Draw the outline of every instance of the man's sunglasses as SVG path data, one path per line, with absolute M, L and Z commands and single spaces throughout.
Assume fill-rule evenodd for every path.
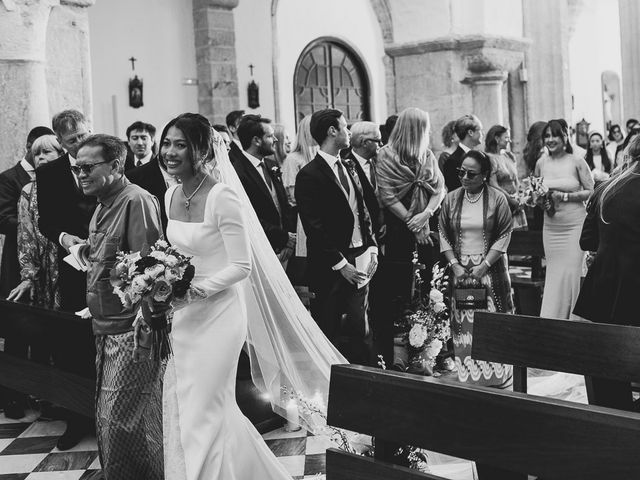
M 481 175 L 481 172 L 474 172 L 467 170 L 463 168 L 458 168 L 457 171 L 458 177 L 461 179 L 465 177 L 466 176 L 470 180 L 475 178 L 476 176 Z
M 110 161 L 101 161 L 103 162 L 98 162 L 90 164 L 78 165 L 72 166 L 70 167 L 72 172 L 77 176 L 82 172 L 86 175 L 90 175 L 94 168 L 96 166 L 101 164 L 110 163 Z

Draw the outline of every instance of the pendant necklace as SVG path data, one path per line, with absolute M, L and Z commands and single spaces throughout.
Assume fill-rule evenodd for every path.
M 201 187 L 206 179 L 208 177 L 205 175 L 200 183 L 192 193 L 191 195 L 187 196 L 184 190 L 184 184 L 181 185 L 182 192 L 186 199 L 184 203 L 184 206 L 188 212 L 190 208 L 190 204 L 192 199 Z
M 481 191 L 473 198 L 469 195 L 468 191 L 465 190 L 465 197 L 468 202 L 473 204 L 474 203 L 478 202 L 482 195 L 484 190 L 484 186 Z

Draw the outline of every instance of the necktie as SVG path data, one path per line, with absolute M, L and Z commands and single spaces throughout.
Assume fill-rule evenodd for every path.
M 140 159 L 136 159 L 135 165 L 136 167 L 140 167 L 142 165 L 142 161 Z
M 369 167 L 370 177 L 370 181 L 374 191 L 378 190 L 377 189 L 376 173 L 375 168 L 375 164 L 371 159 L 368 161 Z
M 267 185 L 268 188 L 271 192 L 273 189 L 273 184 L 266 165 L 265 166 L 264 162 L 260 162 L 259 165 L 263 171 L 264 180 Z
M 341 160 L 338 160 L 337 165 L 338 176 L 341 183 L 348 196 L 350 192 L 350 188 L 348 180 L 344 171 L 344 167 Z

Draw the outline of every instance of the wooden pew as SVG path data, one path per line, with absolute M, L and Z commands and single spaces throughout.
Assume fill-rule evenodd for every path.
M 485 312 L 476 312 L 474 322 L 472 356 L 478 359 L 514 365 L 514 391 L 527 392 L 527 367 L 633 382 L 640 382 L 640 328 L 579 321 L 573 321 Z
M 378 439 L 412 445 L 511 471 L 552 479 L 575 480 L 626 480 L 640 477 L 640 457 L 637 453 L 637 445 L 640 440 L 640 414 L 532 396 L 511 392 L 354 365 L 334 365 L 332 369 L 328 408 L 328 423 L 333 426 L 371 435 Z M 441 479 L 437 477 L 329 448 L 326 460 L 327 480 L 390 480 Z
M 512 232 L 511 239 L 508 249 L 508 255 L 521 257 L 522 256 L 529 257 L 525 264 L 520 261 L 516 261 L 511 257 L 509 261 L 510 265 L 523 265 L 531 268 L 531 275 L 526 277 L 511 275 L 511 280 L 514 293 L 514 301 L 517 313 L 536 315 L 540 312 L 541 300 L 544 287 L 544 271 L 542 265 L 542 258 L 544 258 L 544 253 L 542 235 L 542 231 L 530 230 L 526 231 L 516 231 Z

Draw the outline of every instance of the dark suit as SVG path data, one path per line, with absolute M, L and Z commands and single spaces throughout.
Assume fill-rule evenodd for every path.
M 293 220 L 293 216 L 280 175 L 276 175 L 273 170 L 278 166 L 273 160 L 263 159 L 267 169 L 267 173 L 272 182 L 280 209 L 280 213 L 264 180 L 258 171 L 242 151 L 232 159 L 232 163 L 250 200 L 253 207 L 269 241 L 275 252 L 279 253 L 286 245 L 289 239 L 289 232 L 295 232 L 295 224 Z
M 165 179 L 162 173 L 158 158 L 156 155 L 147 163 L 126 172 L 127 177 L 132 183 L 141 187 L 153 195 L 158 199 L 160 206 L 160 210 L 164 236 L 166 237 L 167 218 L 164 197 L 165 193 L 167 189 Z
M 18 217 L 18 203 L 22 188 L 31 181 L 31 177 L 19 163 L 0 174 L 0 234 L 4 234 L 5 238 L 0 268 L 0 297 L 5 298 L 20 282 L 20 269 L 18 261 L 17 235 Z
M 229 153 L 228 151 L 229 158 L 232 164 L 233 164 L 238 161 L 238 159 L 246 158 L 244 154 L 243 149 L 241 149 L 235 141 L 231 141 L 230 148 Z
M 461 185 L 457 170 L 461 165 L 465 152 L 459 145 L 454 152 L 445 160 L 442 171 L 447 189 L 450 192 L 460 187 Z
M 350 248 L 354 227 L 354 216 L 348 200 L 333 170 L 319 154 L 297 174 L 295 194 L 300 216 L 307 238 L 307 270 L 310 288 L 317 295 L 312 304 L 312 314 L 326 335 L 352 363 L 372 364 L 371 334 L 366 313 L 368 305 L 368 285 L 359 289 L 344 278 L 341 273 L 331 268 L 345 259 L 353 265 L 356 257 L 368 248 L 377 244 L 372 228 L 369 212 L 376 202 L 370 193 L 366 195 L 356 170 L 344 168 L 351 178 L 350 188 L 354 188 L 363 243 L 362 247 Z M 346 314 L 346 321 L 342 322 L 343 314 Z

